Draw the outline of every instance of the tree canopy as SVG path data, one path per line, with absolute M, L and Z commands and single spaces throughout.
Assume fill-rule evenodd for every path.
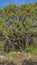
M 14 50 L 15 48 L 16 50 L 19 49 L 21 51 L 26 49 L 24 48 L 27 48 L 29 44 L 33 44 L 37 44 L 37 3 L 33 4 L 29 3 L 31 4 L 25 4 L 20 6 L 12 5 L 8 5 L 2 9 L 0 9 L 0 50 L 4 49 L 4 50 L 8 52 L 9 51 L 12 49 Z M 33 42 L 35 41 L 35 43 Z M 35 40 L 36 39 L 36 42 Z

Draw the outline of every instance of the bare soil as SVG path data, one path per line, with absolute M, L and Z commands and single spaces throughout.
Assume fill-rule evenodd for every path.
M 6 58 L 0 59 L 0 65 L 37 65 L 37 55 L 32 55 L 30 59 L 29 57 L 24 58 L 26 57 L 20 58 L 13 58 L 9 59 L 11 58 Z

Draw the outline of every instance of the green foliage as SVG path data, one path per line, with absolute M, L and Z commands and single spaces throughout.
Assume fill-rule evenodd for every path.
M 8 52 L 12 50 L 12 51 L 16 49 L 16 50 L 20 50 L 21 51 L 26 50 L 24 49 L 28 47 L 30 43 L 33 45 L 36 38 L 36 44 L 37 42 L 37 3 L 33 4 L 29 3 L 31 4 L 26 4 L 19 6 L 13 5 L 9 5 L 5 7 L 1 10 L 0 11 L 0 44 L 2 43 L 2 45 L 0 45 L 0 46 L 0 50 L 4 48 L 4 51 Z M 2 32 L 2 36 L 1 34 Z M 7 42 L 8 40 L 8 44 Z
M 32 54 L 37 55 L 37 46 L 30 45 L 29 50 L 28 48 L 27 52 Z

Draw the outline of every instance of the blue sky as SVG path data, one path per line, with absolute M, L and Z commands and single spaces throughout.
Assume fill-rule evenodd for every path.
M 33 3 L 37 2 L 37 0 L 0 0 L 0 8 L 2 8 L 7 5 L 12 4 L 21 5 L 27 3 L 28 4 L 29 3 Z

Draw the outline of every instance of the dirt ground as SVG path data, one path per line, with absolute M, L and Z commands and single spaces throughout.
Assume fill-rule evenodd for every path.
M 37 55 L 32 55 L 30 58 L 29 56 L 25 58 L 26 57 L 20 58 L 6 58 L 0 59 L 0 65 L 37 65 Z

